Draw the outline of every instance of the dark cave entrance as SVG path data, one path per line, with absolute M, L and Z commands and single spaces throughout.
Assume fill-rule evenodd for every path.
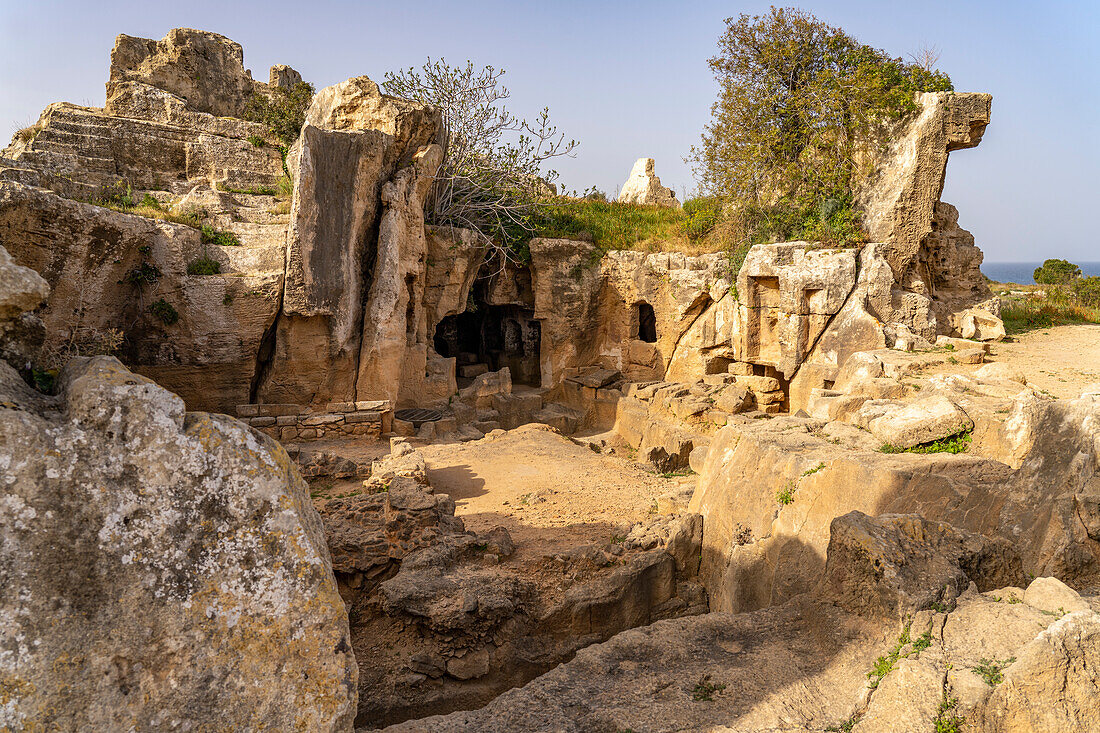
M 491 305 L 479 304 L 476 310 L 446 317 L 435 328 L 434 349 L 442 356 L 456 358 L 456 370 L 458 379 L 469 379 L 485 371 L 495 371 L 505 367 L 509 368 L 513 382 L 538 387 L 541 382 L 539 351 L 541 336 L 541 325 L 534 317 L 533 309 L 512 305 Z
M 647 343 L 655 343 L 657 339 L 656 316 L 653 308 L 649 303 L 641 302 L 635 305 L 635 310 L 634 319 L 637 325 L 636 330 L 636 338 Z

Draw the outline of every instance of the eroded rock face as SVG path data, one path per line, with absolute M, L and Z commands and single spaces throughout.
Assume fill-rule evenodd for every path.
M 518 557 L 510 534 L 501 526 L 478 534 L 467 532 L 450 496 L 435 493 L 426 476 L 425 458 L 406 443 L 395 443 L 391 455 L 375 463 L 364 494 L 326 501 L 321 508 L 337 578 L 351 618 L 352 642 L 358 659 L 370 660 L 361 666 L 358 725 L 376 726 L 431 714 L 478 707 L 505 690 L 524 683 L 570 657 L 579 649 L 630 628 L 659 619 L 705 612 L 705 595 L 695 582 L 703 524 L 695 515 L 658 516 L 630 528 L 619 545 L 580 545 L 553 557 Z
M 205 730 L 214 723 L 241 729 L 350 731 L 355 709 L 357 669 L 351 650 L 346 614 L 336 589 L 321 523 L 309 500 L 309 492 L 281 446 L 229 417 L 185 412 L 183 400 L 105 357 L 71 362 L 58 399 L 33 394 L 10 368 L 0 362 L 0 438 L 2 540 L 0 547 L 0 678 L 7 693 L 0 724 L 15 729 L 155 730 L 175 725 Z
M 129 82 L 137 82 L 164 90 L 185 100 L 188 106 L 198 111 L 220 116 L 241 117 L 249 99 L 255 94 L 257 85 L 243 65 L 243 50 L 240 45 L 223 36 L 210 32 L 184 28 L 170 30 L 163 39 L 156 41 L 119 34 L 111 54 L 110 80 L 107 85 L 108 99 L 112 97 L 119 85 Z
M 822 568 L 829 522 L 853 509 L 869 513 L 910 512 L 974 532 L 1011 539 L 1028 573 L 1057 576 L 1069 581 L 1093 577 L 1098 566 L 1096 479 L 1098 467 L 1094 430 L 1097 401 L 1087 394 L 1075 400 L 1053 400 L 1017 382 L 1000 378 L 1003 370 L 978 370 L 974 376 L 938 375 L 917 381 L 914 376 L 943 356 L 883 350 L 852 357 L 834 390 L 817 390 L 808 417 L 756 420 L 734 415 L 710 439 L 698 486 L 689 509 L 705 516 L 703 573 L 714 610 L 747 610 L 783 601 L 809 588 Z M 884 454 L 884 445 L 926 444 L 972 428 L 970 448 L 964 453 Z
M 727 729 L 755 733 L 768 731 L 849 729 L 857 731 L 935 730 L 937 719 L 956 717 L 978 730 L 1048 731 L 1089 729 L 1096 711 L 1087 701 L 1097 682 L 1092 660 L 1100 650 L 1094 628 L 1100 616 L 1090 609 L 1056 619 L 1021 601 L 1022 590 L 1008 586 L 980 594 L 977 589 L 1018 573 L 1018 561 L 1005 541 L 994 542 L 913 516 L 870 517 L 855 513 L 836 519 L 829 554 L 830 573 L 818 587 L 776 608 L 733 615 L 721 613 L 664 621 L 616 635 L 607 642 L 580 651 L 575 658 L 519 689 L 511 690 L 479 710 L 429 718 L 387 729 L 392 731 L 549 730 L 573 732 L 635 730 L 659 731 Z M 992 663 L 1005 682 L 987 684 L 981 675 Z M 946 585 L 955 595 L 945 604 L 934 595 Z M 904 606 L 915 613 L 901 622 L 895 616 Z M 972 561 L 997 557 L 1009 564 Z
M 15 264 L 7 250 L 0 244 L 0 358 L 21 367 L 32 357 L 39 346 L 44 335 L 44 329 L 40 319 L 32 313 L 46 298 L 50 291 L 49 284 L 32 269 Z
M 41 313 L 47 344 L 55 348 L 115 328 L 124 338 L 119 354 L 137 370 L 182 393 L 191 407 L 230 412 L 234 403 L 247 403 L 257 368 L 257 358 L 265 333 L 275 321 L 283 279 L 281 245 L 268 243 L 261 231 L 245 237 L 246 246 L 204 245 L 196 228 L 122 213 L 65 198 L 45 190 L 11 182 L 0 182 L 0 245 L 9 246 L 16 261 L 38 272 L 54 289 Z M 188 264 L 201 255 L 220 261 L 219 275 L 197 277 L 187 275 Z M 175 310 L 178 319 L 169 324 L 149 307 L 161 299 Z
M 367 287 L 390 289 L 392 302 L 406 286 L 401 272 L 423 267 L 423 205 L 405 201 L 386 228 L 387 242 L 379 242 L 384 188 L 400 167 L 415 166 L 404 177 L 421 181 L 429 180 L 440 161 L 430 153 L 414 162 L 419 147 L 436 143 L 441 128 L 439 112 L 431 107 L 383 95 L 376 84 L 366 77 L 357 77 L 319 91 L 307 112 L 302 134 L 287 158 L 295 186 L 287 238 L 287 281 L 272 363 L 259 391 L 265 401 L 306 404 L 356 399 L 363 334 Z M 391 209 L 411 193 L 422 198 L 424 185 L 407 182 L 388 201 Z M 420 205 L 419 221 L 407 222 L 415 206 Z M 385 274 L 373 275 L 375 264 L 390 268 Z M 383 257 L 376 253 L 380 245 L 388 249 Z M 404 349 L 404 338 L 393 347 Z M 388 365 L 400 372 L 401 363 Z

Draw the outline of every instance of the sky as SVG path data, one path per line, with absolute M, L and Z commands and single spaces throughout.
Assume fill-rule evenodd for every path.
M 581 143 L 574 156 L 554 163 L 566 189 L 618 191 L 637 157 L 655 157 L 657 175 L 682 198 L 696 188 L 686 157 L 707 123 L 718 88 L 707 66 L 727 17 L 766 12 L 770 2 L 610 2 L 598 1 L 331 2 L 326 0 L 246 2 L 191 0 L 185 3 L 35 0 L 0 0 L 0 138 L 33 123 L 46 105 L 54 100 L 102 106 L 112 44 L 119 33 L 158 39 L 175 26 L 216 31 L 241 43 L 254 78 L 266 81 L 270 65 L 287 62 L 320 88 L 363 73 L 381 82 L 384 72 L 422 64 L 429 57 L 505 68 L 511 111 L 531 119 L 546 105 L 557 128 Z M 867 43 L 903 57 L 925 45 L 940 49 L 939 67 L 950 74 L 957 90 L 993 93 L 992 121 L 979 148 L 952 153 L 943 198 L 960 209 L 960 225 L 970 230 L 989 261 L 1033 261 L 1051 257 L 1100 261 L 1100 185 L 1100 3 L 1095 0 L 1024 2 L 1013 0 L 916 0 L 900 3 L 866 0 L 807 1 L 795 4 Z

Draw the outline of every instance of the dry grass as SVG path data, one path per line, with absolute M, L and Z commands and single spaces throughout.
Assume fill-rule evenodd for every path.
M 688 218 L 683 209 L 583 199 L 570 200 L 565 199 L 548 207 L 537 223 L 536 237 L 586 239 L 603 251 L 627 249 L 652 252 L 667 251 L 681 252 L 690 255 L 729 250 L 728 233 L 720 223 L 701 236 L 687 236 Z
M 1033 330 L 1062 325 L 1088 323 L 1100 323 L 1100 308 L 1084 306 L 1075 299 L 1073 292 L 1063 287 L 1048 285 L 1029 285 L 990 283 L 991 290 L 1001 298 L 1002 306 L 1001 316 L 1008 334 L 1017 334 Z

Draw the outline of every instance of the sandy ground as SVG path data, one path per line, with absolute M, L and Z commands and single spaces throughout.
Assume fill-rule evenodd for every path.
M 609 542 L 618 525 L 645 519 L 654 511 L 656 498 L 682 487 L 694 487 L 695 476 L 663 477 L 629 460 L 625 455 L 601 455 L 554 432 L 532 425 L 499 436 L 470 443 L 426 446 L 421 449 L 429 468 L 429 478 L 437 493 L 447 493 L 456 501 L 456 514 L 463 519 L 468 530 L 481 532 L 499 525 L 508 529 L 517 545 L 518 552 L 529 557 L 549 555 L 582 544 Z
M 1085 386 L 1100 381 L 1100 325 L 1084 324 L 1052 327 L 1016 335 L 1013 342 L 993 343 L 990 360 L 1006 363 L 1016 367 L 1027 376 L 1029 384 L 1060 398 L 1076 398 Z

